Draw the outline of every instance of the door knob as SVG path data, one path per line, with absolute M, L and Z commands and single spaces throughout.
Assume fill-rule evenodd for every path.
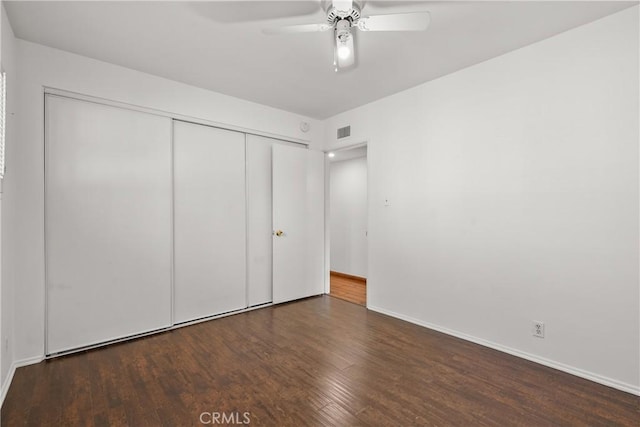
M 283 235 L 285 233 L 281 230 L 276 230 L 274 234 L 279 237 Z

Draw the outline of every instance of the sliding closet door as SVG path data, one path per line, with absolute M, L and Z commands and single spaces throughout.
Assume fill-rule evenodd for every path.
M 45 219 L 47 304 L 47 355 L 166 327 L 171 323 L 171 121 L 167 118 L 48 94 L 46 101 Z
M 239 309 L 246 308 L 246 209 L 245 186 L 245 135 L 241 133 L 178 121 L 174 121 L 174 233 L 175 256 L 174 289 L 174 322 L 179 323 Z
M 269 138 L 247 134 L 247 174 L 248 208 L 247 216 L 248 248 L 247 253 L 248 305 L 253 306 L 272 302 L 272 217 L 271 146 L 280 142 Z

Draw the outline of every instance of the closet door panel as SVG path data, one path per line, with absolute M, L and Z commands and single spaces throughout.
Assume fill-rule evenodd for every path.
M 169 326 L 171 322 L 171 120 L 163 117 L 59 96 L 46 95 L 45 219 L 47 304 L 47 354 L 83 347 Z
M 246 209 L 245 186 L 245 135 L 241 133 L 178 121 L 174 121 L 174 246 L 175 250 L 174 293 L 174 322 L 179 323 L 247 307 L 246 294 Z
M 248 207 L 247 227 L 248 235 L 248 296 L 249 306 L 253 306 L 271 302 L 272 298 L 272 194 L 271 171 L 271 147 L 275 140 L 259 136 L 247 135 L 247 153 Z
M 273 303 L 279 303 L 324 293 L 324 156 L 322 152 L 292 147 L 273 145 L 272 150 L 273 226 L 276 232 L 273 238 Z

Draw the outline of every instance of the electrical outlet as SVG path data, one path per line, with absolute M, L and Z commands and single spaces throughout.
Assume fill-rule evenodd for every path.
M 384 201 L 384 206 L 388 207 L 391 204 L 389 198 L 385 198 Z
M 533 321 L 533 328 L 532 332 L 533 336 L 540 338 L 544 338 L 544 322 L 537 321 Z

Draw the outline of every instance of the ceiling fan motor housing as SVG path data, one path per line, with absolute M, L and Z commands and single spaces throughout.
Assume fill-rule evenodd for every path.
M 341 20 L 348 20 L 351 22 L 356 22 L 361 16 L 361 4 L 357 1 L 353 1 L 352 6 L 350 10 L 344 11 L 339 10 L 334 6 L 332 2 L 329 2 L 327 8 L 327 22 L 332 25 Z

